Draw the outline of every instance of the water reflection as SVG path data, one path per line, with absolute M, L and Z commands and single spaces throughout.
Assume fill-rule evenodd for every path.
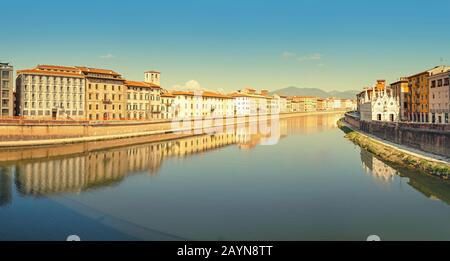
M 377 181 L 383 184 L 392 184 L 396 178 L 405 178 L 407 184 L 431 199 L 440 200 L 450 205 L 450 184 L 448 181 L 432 176 L 427 175 L 423 173 L 407 171 L 405 170 L 397 170 L 393 167 L 379 159 L 369 152 L 363 149 L 361 149 L 360 155 L 363 168 L 365 172 L 369 174 Z
M 1 239 L 59 239 L 75 232 L 90 240 L 108 239 L 185 240 L 299 240 L 344 239 L 359 240 L 367 237 L 367 233 L 377 233 L 388 239 L 418 239 L 447 239 L 450 231 L 447 225 L 450 200 L 450 182 L 404 170 L 388 164 L 343 138 L 344 134 L 335 127 L 340 114 L 291 118 L 269 123 L 270 131 L 253 131 L 251 125 L 237 125 L 230 129 L 205 135 L 190 136 L 175 134 L 69 145 L 55 147 L 0 151 L 0 209 Z M 426 219 L 434 220 L 419 226 L 414 225 Z
M 393 181 L 396 174 L 397 175 L 398 174 L 397 170 L 391 167 L 387 164 L 375 157 L 369 152 L 363 149 L 362 148 L 360 153 L 362 165 L 365 172 L 371 174 L 375 179 L 384 183 L 389 183 Z
M 64 193 L 78 193 L 92 189 L 112 186 L 118 184 L 128 176 L 143 173 L 152 176 L 157 175 L 165 159 L 174 157 L 184 158 L 194 154 L 202 153 L 228 146 L 235 145 L 241 149 L 252 149 L 261 144 L 270 144 L 269 140 L 278 139 L 294 134 L 311 134 L 336 128 L 336 122 L 340 115 L 324 115 L 319 117 L 315 116 L 308 116 L 279 121 L 271 133 L 252 132 L 249 124 L 238 125 L 222 133 L 216 133 L 212 135 L 202 135 L 171 140 L 123 147 L 126 144 L 142 142 L 142 138 L 136 138 L 112 142 L 98 142 L 83 144 L 78 144 L 55 148 L 41 148 L 29 150 L 1 151 L 0 155 L 9 154 L 2 159 L 14 160 L 8 164 L 0 167 L 0 206 L 6 206 L 11 204 L 14 185 L 20 195 L 37 197 L 54 195 Z M 421 174 L 413 174 L 406 172 L 400 172 L 374 156 L 368 151 L 361 149 L 360 156 L 363 170 L 373 176 L 378 182 L 389 184 L 398 176 L 409 177 L 408 183 L 428 197 L 440 199 L 450 205 L 450 191 L 447 183 Z M 106 150 L 108 144 L 115 147 Z
M 187 156 L 221 148 L 226 146 L 235 145 L 241 149 L 251 149 L 260 144 L 270 144 L 270 141 L 280 139 L 290 134 L 298 133 L 309 134 L 335 128 L 336 122 L 340 115 L 324 115 L 320 117 L 314 116 L 308 116 L 276 122 L 276 128 L 271 127 L 272 122 L 267 121 L 272 133 L 253 132 L 251 124 L 240 124 L 222 133 L 216 133 L 212 135 L 202 135 L 161 142 L 123 147 L 118 147 L 105 150 L 105 144 L 121 146 L 128 143 L 141 142 L 137 138 L 120 141 L 116 144 L 109 142 L 95 142 L 82 145 L 78 144 L 54 148 L 39 148 L 35 149 L 6 151 L 0 152 L 4 159 L 13 160 L 13 165 L 5 166 L 0 169 L 0 202 L 2 206 L 11 203 L 12 197 L 13 176 L 18 193 L 23 196 L 32 196 L 36 197 L 47 196 L 63 193 L 79 193 L 87 190 L 116 185 L 128 176 L 144 172 L 152 176 L 157 175 L 165 159 L 173 157 L 183 158 Z
M 1 167 L 0 165 L 0 207 L 3 206 L 9 205 L 12 201 L 12 186 L 13 180 L 12 176 L 13 174 L 12 167 Z

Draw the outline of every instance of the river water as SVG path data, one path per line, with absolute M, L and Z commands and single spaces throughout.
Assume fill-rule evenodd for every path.
M 77 235 L 83 240 L 365 240 L 368 235 L 378 235 L 383 240 L 450 240 L 450 183 L 424 174 L 395 169 L 344 138 L 344 133 L 337 128 L 336 122 L 342 115 L 329 114 L 281 119 L 269 134 L 256 132 L 248 126 L 236 126 L 230 131 L 160 142 L 136 143 L 146 141 L 142 138 L 117 142 L 103 142 L 26 150 L 0 151 L 0 206 L 0 240 L 64 240 L 69 235 Z

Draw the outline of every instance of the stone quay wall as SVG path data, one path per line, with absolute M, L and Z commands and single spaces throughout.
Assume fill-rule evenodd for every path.
M 361 121 L 355 115 L 349 114 L 345 114 L 345 121 L 355 128 L 383 139 L 392 142 L 439 155 L 450 157 L 450 124 L 432 124 L 401 122 Z
M 173 130 L 172 120 L 146 121 L 107 121 L 103 122 L 75 121 L 19 121 L 9 120 L 5 121 L 0 120 L 0 142 L 38 140 L 61 139 L 65 139 L 85 137 L 124 135 L 129 134 L 151 132 L 156 131 Z M 242 117 L 234 117 L 230 119 L 216 119 L 215 126 L 221 126 L 229 124 L 231 120 L 232 124 L 258 120 L 258 116 L 244 116 Z M 345 111 L 324 111 L 322 112 L 309 112 L 287 113 L 280 114 L 279 119 L 284 118 L 320 114 L 345 113 Z M 190 126 L 195 127 L 194 119 L 192 120 Z M 269 120 L 271 115 L 263 115 Z M 181 122 L 179 128 L 184 128 Z

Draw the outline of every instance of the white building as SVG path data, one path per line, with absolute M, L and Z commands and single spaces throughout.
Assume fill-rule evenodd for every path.
M 276 97 L 278 96 L 279 97 L 278 100 L 279 111 L 282 113 L 286 113 L 289 112 L 287 104 L 287 96 L 281 95 L 273 95 Z
M 168 92 L 162 92 L 161 95 L 161 118 L 164 119 L 172 119 L 173 115 L 173 105 L 175 97 L 176 96 Z
M 366 94 L 359 107 L 360 113 L 360 119 L 364 121 L 386 121 L 395 122 L 399 121 L 400 105 L 398 99 L 392 95 L 388 94 L 385 87 L 384 91 L 379 91 L 373 90 L 373 95 L 370 100 L 366 89 Z
M 173 105 L 173 116 L 179 118 L 186 118 L 215 117 L 231 116 L 234 115 L 235 107 L 233 97 L 226 95 L 210 91 L 175 91 L 170 94 L 175 95 Z
M 144 82 L 149 84 L 150 88 L 150 117 L 148 118 L 155 119 L 160 119 L 161 117 L 161 99 L 160 76 L 160 72 L 156 71 L 148 71 L 144 73 Z
M 448 71 L 431 75 L 429 78 L 430 98 L 430 117 L 431 123 L 449 123 L 450 105 L 450 69 Z
M 247 88 L 248 89 L 240 90 L 235 93 L 231 94 L 235 101 L 236 115 L 240 116 L 247 115 L 255 115 L 266 114 L 270 112 L 270 108 L 276 105 L 272 105 L 272 101 L 268 101 L 269 95 L 268 97 L 267 92 L 265 95 L 257 94 L 255 89 Z
M 231 95 L 234 99 L 235 107 L 235 112 L 237 116 L 239 116 L 250 115 L 252 110 L 251 111 L 252 104 L 251 96 L 247 94 L 243 93 L 235 93 Z
M 70 119 L 86 119 L 85 104 L 85 78 L 77 68 L 71 67 L 43 65 L 39 65 L 33 69 L 21 70 L 17 71 L 16 86 L 16 91 L 17 95 L 16 102 L 16 113 L 21 116 L 38 119 L 55 119 L 59 118 Z
M 342 108 L 342 100 L 337 98 L 333 98 L 333 109 L 338 109 Z

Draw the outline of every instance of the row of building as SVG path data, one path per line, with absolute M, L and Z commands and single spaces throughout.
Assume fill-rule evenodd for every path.
M 117 120 L 130 119 L 135 120 L 162 119 L 213 116 L 236 116 L 296 112 L 305 112 L 344 109 L 351 109 L 356 106 L 356 102 L 348 99 L 328 98 L 322 98 L 307 96 L 298 96 L 270 95 L 268 91 L 263 90 L 258 94 L 255 89 L 246 89 L 227 94 L 204 90 L 200 91 L 169 91 L 161 87 L 160 80 L 160 72 L 154 71 L 148 71 L 144 73 L 144 81 L 135 81 L 124 79 L 122 75 L 112 70 L 75 66 L 39 65 L 31 69 L 18 70 L 15 82 L 15 88 L 13 88 L 13 67 L 8 64 L 1 64 L 0 70 L 1 96 L 2 103 L 1 116 L 18 116 L 29 119 Z
M 365 87 L 357 96 L 357 109 L 362 120 L 369 121 L 397 121 L 426 123 L 445 124 L 449 124 L 450 108 L 450 66 L 441 65 L 425 71 L 409 76 L 399 78 L 401 79 L 386 86 L 385 80 L 378 80 L 376 84 L 372 87 Z

